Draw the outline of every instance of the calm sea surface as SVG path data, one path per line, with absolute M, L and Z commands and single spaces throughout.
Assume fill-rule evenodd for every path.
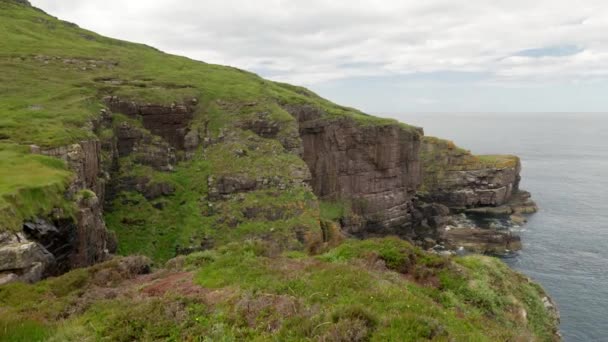
M 425 128 L 425 134 L 454 140 L 458 145 L 479 154 L 515 154 L 521 157 L 523 166 L 522 188 L 530 191 L 541 210 L 532 216 L 521 235 L 524 243 L 524 250 L 516 257 L 504 261 L 542 284 L 558 304 L 562 318 L 561 331 L 566 341 L 608 341 L 608 114 L 547 114 L 437 114 L 393 115 L 396 119 Z

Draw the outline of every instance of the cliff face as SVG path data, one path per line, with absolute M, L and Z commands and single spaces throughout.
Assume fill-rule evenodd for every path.
M 186 137 L 189 130 L 189 125 L 193 117 L 194 109 L 198 102 L 195 98 L 191 99 L 189 103 L 185 103 L 166 105 L 150 103 L 138 103 L 134 101 L 123 100 L 115 96 L 110 96 L 103 99 L 110 111 L 117 113 L 121 113 L 133 117 L 140 117 L 144 127 L 153 134 L 161 137 L 172 146 L 178 149 L 186 149 Z
M 521 167 L 519 158 L 512 156 L 473 156 L 469 152 L 456 147 L 452 142 L 430 137 L 425 137 L 422 144 L 421 155 L 423 166 L 423 180 L 421 195 L 426 201 L 441 203 L 451 208 L 460 209 L 488 206 L 499 206 L 507 203 L 514 193 L 519 190 L 520 173 Z
M 521 249 L 520 237 L 512 233 L 509 228 L 526 222 L 525 214 L 534 213 L 537 209 L 536 205 L 530 198 L 530 194 L 519 189 L 521 165 L 518 157 L 506 155 L 487 155 L 477 156 L 456 146 L 452 142 L 432 137 L 424 137 L 421 152 L 423 180 L 419 195 L 422 200 L 429 203 L 437 203 L 449 207 L 453 213 L 466 213 L 471 217 L 447 216 L 443 219 L 444 225 L 435 227 L 438 236 L 445 246 L 451 249 L 464 248 L 470 251 L 479 253 L 504 254 Z
M 101 170 L 101 146 L 99 140 L 88 140 L 70 146 L 47 150 L 40 153 L 64 160 L 75 174 L 75 178 L 68 189 L 66 196 L 76 200 L 77 209 L 75 214 L 73 249 L 69 256 L 69 264 L 68 269 L 92 265 L 105 259 L 108 255 L 107 244 L 109 237 L 103 218 L 102 202 L 105 192 L 105 187 L 107 180 Z M 65 226 L 58 229 L 65 230 Z
M 279 142 L 291 154 L 298 154 L 308 166 L 309 171 L 292 164 L 287 178 L 280 176 L 262 177 L 235 171 L 199 176 L 206 181 L 208 208 L 221 208 L 241 194 L 276 189 L 280 191 L 300 187 L 303 182 L 309 183 L 313 191 L 321 200 L 349 202 L 350 213 L 340 218 L 342 232 L 359 237 L 395 235 L 410 238 L 430 237 L 444 240 L 453 248 L 483 244 L 485 240 L 492 240 L 491 250 L 499 250 L 503 246 L 510 249 L 519 244 L 518 238 L 494 232 L 458 230 L 439 236 L 438 231 L 448 223 L 448 211 L 443 205 L 457 210 L 504 206 L 518 190 L 520 165 L 517 157 L 478 157 L 459 149 L 449 142 L 422 136 L 422 130 L 395 124 L 369 125 L 348 117 L 332 117 L 318 107 L 309 105 L 284 107 L 297 121 L 299 140 L 292 138 Z M 33 146 L 31 151 L 64 160 L 75 175 L 66 192 L 66 197 L 75 199 L 78 207 L 73 219 L 61 219 L 51 216 L 28 222 L 24 226 L 25 234 L 4 238 L 8 254 L 23 250 L 20 260 L 4 266 L 3 271 L 12 273 L 4 279 L 38 280 L 44 275 L 61 273 L 73 268 L 90 265 L 104 259 L 116 244 L 104 226 L 102 202 L 110 204 L 122 195 L 122 203 L 132 203 L 123 194 L 139 193 L 151 204 L 162 211 L 179 188 L 174 183 L 154 179 L 167 177 L 133 173 L 130 168 L 150 167 L 160 175 L 170 173 L 187 151 L 191 157 L 201 141 L 198 130 L 191 129 L 195 99 L 186 104 L 160 105 L 121 100 L 117 97 L 107 97 L 104 101 L 107 106 L 93 122 L 93 130 L 103 138 L 51 149 L 43 149 Z M 261 138 L 275 140 L 282 127 L 261 113 L 251 121 L 237 124 L 238 129 L 245 128 Z M 241 215 L 223 214 L 216 221 L 229 227 L 237 227 L 253 217 L 252 212 L 271 212 L 267 217 L 288 219 L 284 209 L 274 209 L 249 207 Z M 237 134 L 224 132 L 216 138 L 202 139 L 207 151 L 241 142 Z M 252 139 L 248 138 L 248 146 L 218 156 L 235 158 L 234 162 L 247 157 L 247 149 L 258 149 Z M 303 243 L 306 229 L 295 227 L 298 238 Z M 120 224 L 127 226 L 140 223 L 124 217 Z M 203 236 L 200 246 L 208 246 L 211 240 Z M 92 193 L 85 199 L 80 193 L 88 189 Z M 184 249 L 196 250 L 197 239 L 191 239 L 195 244 Z M 126 113 L 127 119 L 115 116 Z M 415 201 L 418 196 L 426 203 Z
M 406 235 L 410 233 L 412 221 L 412 199 L 421 180 L 418 152 L 422 132 L 411 129 L 406 129 L 397 125 L 378 126 L 361 124 L 351 119 L 330 120 L 318 109 L 308 106 L 287 108 L 298 120 L 303 149 L 302 157 L 310 168 L 312 179 L 310 183 L 315 193 L 322 199 L 351 201 L 352 213 L 363 218 L 363 223 L 354 225 L 348 223 L 343 226 L 348 232 L 356 235 L 377 234 L 387 235 L 392 234 Z
M 37 281 L 48 275 L 57 275 L 74 268 L 92 265 L 106 259 L 109 255 L 108 242 L 111 238 L 104 223 L 102 206 L 97 194 L 103 198 L 105 181 L 100 172 L 100 145 L 98 141 L 90 140 L 67 146 L 43 150 L 36 146 L 31 147 L 33 153 L 37 153 L 61 159 L 66 163 L 74 175 L 64 195 L 68 199 L 74 202 L 74 213 L 67 213 L 57 209 L 48 214 L 23 223 L 23 232 L 9 233 L 2 233 L 0 239 L 0 258 L 3 262 L 0 266 L 0 283 L 18 280 L 27 281 Z

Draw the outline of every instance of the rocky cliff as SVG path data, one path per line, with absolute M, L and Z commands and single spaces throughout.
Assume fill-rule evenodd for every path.
M 443 217 L 444 226 L 436 227 L 441 240 L 451 249 L 463 247 L 468 250 L 480 253 L 500 254 L 521 249 L 520 238 L 509 231 L 510 226 L 523 224 L 526 220 L 524 214 L 536 212 L 536 204 L 530 200 L 530 194 L 519 189 L 521 165 L 519 157 L 507 155 L 487 155 L 477 156 L 456 146 L 453 142 L 432 137 L 424 137 L 421 149 L 423 180 L 419 195 L 423 202 L 442 204 L 450 208 L 452 213 L 465 213 L 473 218 L 450 216 Z M 486 224 L 481 227 L 475 221 L 487 220 L 494 218 L 497 222 Z
M 302 157 L 310 169 L 312 178 L 310 183 L 316 195 L 325 200 L 341 200 L 350 201 L 352 214 L 361 217 L 363 221 L 359 224 L 347 224 L 343 226 L 348 233 L 357 235 L 374 234 L 387 235 L 391 234 L 408 235 L 412 228 L 412 199 L 420 182 L 421 175 L 418 154 L 422 132 L 412 127 L 406 127 L 395 124 L 383 125 L 366 125 L 349 118 L 330 119 L 320 110 L 311 106 L 289 107 L 289 112 L 297 118 L 303 149 Z
M 519 188 L 520 174 L 521 167 L 519 159 L 515 156 L 474 156 L 469 152 L 458 147 L 450 141 L 438 139 L 433 137 L 425 137 L 422 142 L 421 155 L 423 166 L 424 179 L 421 194 L 425 200 L 441 203 L 451 208 L 460 209 L 487 206 L 499 206 L 506 203 Z
M 46 276 L 60 274 L 74 268 L 88 266 L 104 260 L 109 256 L 108 241 L 110 246 L 115 244 L 107 230 L 103 217 L 102 206 L 97 194 L 103 198 L 105 183 L 100 167 L 100 145 L 98 141 L 90 140 L 75 144 L 44 150 L 37 146 L 31 146 L 32 152 L 63 160 L 74 175 L 63 196 L 72 204 L 70 212 L 57 208 L 48 213 L 24 222 L 22 232 L 3 232 L 0 245 L 0 283 L 18 280 L 37 281 Z

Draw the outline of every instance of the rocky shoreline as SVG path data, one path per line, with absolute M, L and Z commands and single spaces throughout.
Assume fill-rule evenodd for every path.
M 481 207 L 469 209 L 459 213 L 451 213 L 442 220 L 447 223 L 439 229 L 439 237 L 438 241 L 430 239 L 424 241 L 424 247 L 429 248 L 429 244 L 435 244 L 429 249 L 450 254 L 461 254 L 465 251 L 468 252 L 507 257 L 511 256 L 522 248 L 521 239 L 518 232 L 527 221 L 527 217 L 539 209 L 527 191 L 518 191 L 507 203 L 498 207 Z

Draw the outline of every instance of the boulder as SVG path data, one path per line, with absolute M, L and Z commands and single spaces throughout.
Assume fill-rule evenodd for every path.
M 21 234 L 15 234 L 3 233 L 0 237 L 2 243 L 0 246 L 0 285 L 6 283 L 15 281 L 34 282 L 42 279 L 46 274 L 48 269 L 54 265 L 55 259 L 52 254 L 37 242 L 31 241 Z

